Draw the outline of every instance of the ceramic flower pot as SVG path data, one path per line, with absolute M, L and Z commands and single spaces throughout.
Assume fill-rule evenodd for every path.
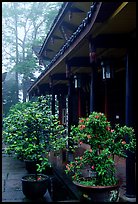
M 38 173 L 37 178 L 36 180 L 36 175 L 34 174 L 29 174 L 27 175 L 22 177 L 21 182 L 22 180 L 22 189 L 23 193 L 27 198 L 32 200 L 42 198 L 46 192 L 48 188 L 49 183 L 50 181 L 49 182 L 49 178 L 48 176 L 43 174 L 39 174 Z
M 119 198 L 119 186 L 121 185 L 117 184 L 119 185 L 107 186 L 88 186 L 82 185 L 76 182 L 73 182 L 81 193 L 82 195 L 81 200 L 82 198 L 82 201 L 86 200 L 84 201 L 97 202 L 117 202 Z

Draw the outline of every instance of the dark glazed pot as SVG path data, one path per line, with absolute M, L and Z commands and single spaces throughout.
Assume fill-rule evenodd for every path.
M 48 188 L 49 182 L 49 177 L 47 175 L 41 174 L 39 174 L 37 175 L 43 178 L 42 180 L 38 180 L 36 181 L 35 179 L 36 175 L 34 174 L 29 174 L 27 175 L 22 177 L 21 182 L 22 180 L 22 188 L 23 194 L 29 199 L 33 199 L 31 200 L 42 198 L 46 192 Z M 34 180 L 29 179 L 30 177 L 34 177 Z
M 87 200 L 85 201 L 96 202 L 117 202 L 119 198 L 119 189 L 120 185 L 118 184 L 119 185 L 107 186 L 88 186 L 82 185 L 76 182 L 73 182 L 77 187 L 80 192 L 81 192 L 82 196 L 82 201 Z

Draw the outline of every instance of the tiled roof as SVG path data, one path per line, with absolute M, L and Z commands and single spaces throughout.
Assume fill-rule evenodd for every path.
M 57 60 L 60 56 L 64 54 L 64 53 L 71 45 L 75 40 L 75 39 L 79 37 L 80 34 L 91 21 L 91 20 L 93 16 L 93 14 L 96 8 L 97 2 L 93 2 L 90 8 L 90 10 L 91 11 L 87 12 L 87 15 L 80 25 L 79 25 L 77 29 L 71 36 L 58 52 L 51 61 L 49 65 L 47 67 L 40 75 L 34 83 L 29 89 L 31 89 L 32 86 L 40 79 L 41 79 L 41 77 L 45 75 L 45 74 Z
M 63 2 L 63 4 L 62 4 L 60 9 L 59 9 L 58 13 L 55 18 L 51 26 L 49 31 L 48 32 L 44 41 L 43 46 L 42 44 L 41 49 L 39 50 L 39 54 L 42 54 L 40 52 L 43 50 L 41 50 L 43 47 L 44 44 L 45 45 L 46 42 L 49 37 L 52 30 L 52 29 L 57 22 L 60 14 L 65 8 L 68 4 L 70 2 Z

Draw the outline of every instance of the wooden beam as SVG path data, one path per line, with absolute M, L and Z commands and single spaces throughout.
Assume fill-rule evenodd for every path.
M 97 48 L 127 48 L 128 46 L 131 42 L 131 41 L 128 35 L 120 34 L 101 34 L 103 35 L 99 35 L 93 39 L 95 40 L 94 41 Z
M 59 94 L 59 93 L 67 95 L 68 91 L 68 86 L 64 84 L 58 84 L 53 86 L 53 90 L 54 94 Z
M 121 12 L 122 9 L 123 11 L 124 7 L 129 3 L 127 2 L 123 2 L 117 9 L 110 18 L 111 19 L 115 17 L 119 12 Z
M 63 38 L 56 35 L 52 35 L 50 39 L 52 45 L 54 45 L 56 39 L 57 40 L 65 40 Z
M 81 56 L 83 57 L 79 56 L 81 57 L 75 57 L 69 60 L 68 59 L 68 64 L 71 66 L 85 67 L 87 67 L 91 66 L 90 62 L 89 57 L 85 57 Z
M 106 21 L 116 10 L 120 6 L 122 2 L 102 2 L 102 5 L 99 13 L 98 14 L 97 19 L 96 17 L 96 22 L 98 23 L 102 23 Z
M 48 60 L 49 61 L 53 59 L 45 56 L 43 56 L 43 60 Z
M 40 92 L 41 96 L 43 94 L 49 93 L 50 89 L 49 83 L 45 83 L 47 84 L 40 84 L 39 87 Z
M 50 49 L 46 49 L 46 52 L 54 52 L 54 50 Z
M 53 91 L 52 89 L 53 93 L 54 95 L 55 93 L 55 95 L 60 93 L 63 94 L 67 95 L 68 91 L 68 89 L 67 85 L 63 84 L 55 84 L 57 85 L 53 85 Z M 51 93 L 51 89 L 49 85 L 49 83 L 47 83 L 39 85 L 40 94 Z
M 84 11 L 76 7 L 71 7 L 70 10 L 71 12 L 78 13 L 84 13 Z
M 61 25 L 62 26 L 66 29 L 71 30 L 73 33 L 77 28 L 77 27 L 70 23 L 63 21 Z
M 66 73 L 60 73 L 56 74 L 53 74 L 52 77 L 53 80 L 66 80 L 67 78 L 66 77 Z
M 62 35 L 65 41 L 69 40 L 68 39 L 68 37 L 67 30 L 66 32 L 64 26 L 60 26 L 59 28 Z
M 52 37 L 57 40 L 63 40 L 63 38 L 56 35 L 53 35 Z

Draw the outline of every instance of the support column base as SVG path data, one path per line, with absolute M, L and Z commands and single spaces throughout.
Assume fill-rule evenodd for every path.
M 125 195 L 120 195 L 120 201 L 125 202 L 136 202 L 136 197 L 128 197 Z
M 126 190 L 125 189 L 121 187 L 119 191 L 119 202 L 136 202 L 136 195 L 128 195 L 126 194 Z

